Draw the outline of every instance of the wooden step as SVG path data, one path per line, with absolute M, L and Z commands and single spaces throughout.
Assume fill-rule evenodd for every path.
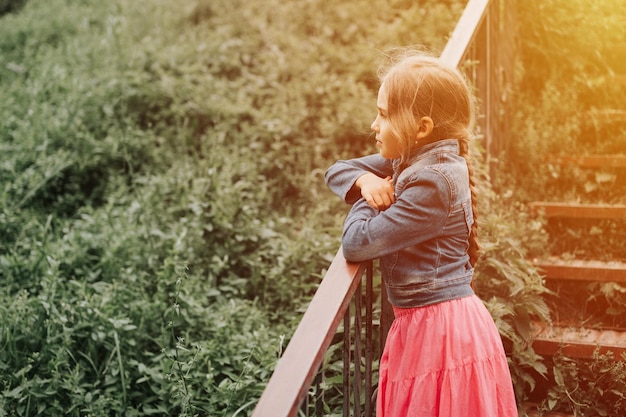
M 565 260 L 554 257 L 543 259 L 537 259 L 533 260 L 533 264 L 544 274 L 546 279 L 554 279 L 580 281 L 611 282 L 626 283 L 626 262 L 612 261 L 605 262 L 599 261 L 575 260 Z
M 597 348 L 600 354 L 605 354 L 612 351 L 614 358 L 620 358 L 622 353 L 626 353 L 626 331 L 581 328 L 573 327 L 564 327 L 538 322 L 532 323 L 532 346 L 536 353 L 546 356 L 552 356 L 559 352 L 569 357 L 582 358 L 592 358 Z
M 575 203 L 553 202 L 532 202 L 528 205 L 535 214 L 540 214 L 549 218 L 575 218 L 598 219 L 608 219 L 617 220 L 626 219 L 626 205 L 620 204 L 587 204 Z
M 554 164 L 569 166 L 576 166 L 584 168 L 626 168 L 626 155 L 620 154 L 615 155 L 607 154 L 579 155 L 556 155 L 549 155 L 545 158 L 546 162 Z

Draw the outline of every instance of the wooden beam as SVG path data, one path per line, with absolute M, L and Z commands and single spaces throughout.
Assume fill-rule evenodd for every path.
M 468 48 L 475 36 L 480 24 L 484 17 L 490 0 L 469 0 L 457 24 L 440 57 L 440 61 L 447 65 L 455 68 L 459 66 Z
M 584 358 L 592 358 L 596 349 L 599 349 L 599 353 L 604 354 L 612 351 L 614 358 L 619 359 L 622 353 L 626 353 L 626 332 L 613 330 L 593 329 L 570 327 L 553 326 L 543 323 L 535 322 L 532 327 L 533 329 L 532 346 L 536 353 L 546 356 L 552 356 L 559 352 L 569 357 Z
M 556 258 L 549 258 L 547 259 L 534 260 L 533 264 L 541 270 L 545 274 L 545 278 L 550 279 L 603 282 L 613 282 L 626 283 L 626 262 L 611 261 L 609 262 L 576 260 L 564 260 Z
M 536 214 L 540 214 L 549 218 L 576 218 L 599 219 L 611 219 L 615 220 L 626 219 L 626 205 L 620 204 L 611 205 L 607 204 L 585 204 L 573 203 L 551 202 L 532 202 L 528 205 Z

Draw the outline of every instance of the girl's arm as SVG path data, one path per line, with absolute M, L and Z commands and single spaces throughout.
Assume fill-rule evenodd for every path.
M 441 235 L 443 226 L 448 216 L 451 195 L 447 181 L 437 172 L 430 170 L 425 170 L 398 196 L 397 201 L 386 211 L 378 212 L 361 200 L 354 204 L 345 222 L 342 239 L 343 253 L 347 260 L 357 262 L 381 257 Z
M 362 197 L 366 200 L 369 205 L 378 210 L 384 210 L 392 204 L 395 198 L 393 185 L 391 180 L 393 173 L 392 161 L 384 158 L 377 154 L 359 158 L 338 161 L 327 170 L 325 180 L 330 189 L 347 203 L 352 204 Z

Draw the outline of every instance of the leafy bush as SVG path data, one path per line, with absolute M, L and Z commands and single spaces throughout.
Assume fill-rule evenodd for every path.
M 516 175 L 507 176 L 517 184 L 516 192 L 521 200 L 553 198 L 596 202 L 599 197 L 606 203 L 623 202 L 624 178 L 615 177 L 615 170 L 600 170 L 597 174 L 578 171 L 551 164 L 551 154 L 566 154 L 623 153 L 626 136 L 622 123 L 604 122 L 600 116 L 603 111 L 624 108 L 624 84 L 619 82 L 619 77 L 625 74 L 623 44 L 626 39 L 623 22 L 626 11 L 623 1 L 605 0 L 591 4 L 583 0 L 567 2 L 551 0 L 540 2 L 518 2 L 519 38 L 519 55 L 517 76 L 513 93 L 517 99 L 510 145 L 511 152 L 506 162 Z
M 26 0 L 0 0 L 0 17 L 4 14 L 14 12 L 18 10 L 24 6 L 26 2 Z
M 221 302 L 212 305 L 211 310 L 197 303 L 183 286 L 174 303 L 165 310 L 161 299 L 139 298 L 124 282 L 87 284 L 73 280 L 63 289 L 58 276 L 49 278 L 46 286 L 54 287 L 34 298 L 25 291 L 11 298 L 3 297 L 2 310 L 3 347 L 1 355 L 3 390 L 0 397 L 0 407 L 6 415 L 136 415 L 165 414 L 194 415 L 198 412 L 208 415 L 234 410 L 259 395 L 276 360 L 281 339 L 271 331 L 263 313 L 252 304 L 242 301 Z M 201 327 L 203 340 L 196 342 L 187 342 L 188 338 L 198 336 L 194 330 Z
M 596 350 L 592 358 L 588 360 L 584 360 L 569 358 L 559 354 L 554 359 L 553 371 L 555 384 L 549 391 L 547 397 L 540 406 L 540 411 L 545 412 L 557 409 L 564 409 L 582 417 L 613 416 L 621 415 L 626 407 L 626 399 L 624 393 L 624 386 L 626 382 L 626 357 L 616 358 L 613 353 L 601 354 Z
M 544 297 L 549 293 L 543 283 L 543 279 L 531 260 L 543 252 L 547 243 L 547 237 L 541 221 L 533 218 L 526 207 L 515 200 L 512 195 L 505 195 L 495 192 L 486 167 L 482 160 L 482 151 L 477 141 L 474 147 L 474 156 L 477 161 L 477 176 L 479 180 L 478 206 L 479 216 L 479 236 L 481 244 L 481 258 L 477 264 L 474 280 L 474 290 L 483 301 L 494 319 L 504 343 L 509 363 L 518 404 L 528 400 L 530 394 L 547 375 L 547 369 L 543 358 L 534 351 L 531 345 L 531 321 L 551 322 L 550 311 Z

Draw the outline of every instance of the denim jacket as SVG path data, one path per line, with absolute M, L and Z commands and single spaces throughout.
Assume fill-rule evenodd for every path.
M 353 205 L 345 221 L 341 247 L 347 261 L 359 262 L 379 258 L 383 278 L 391 304 L 403 308 L 422 306 L 471 295 L 473 292 L 470 285 L 473 273 L 467 252 L 469 235 L 473 221 L 468 169 L 465 159 L 459 155 L 458 140 L 446 139 L 422 147 L 402 172 L 398 172 L 398 160 L 388 160 L 377 154 L 354 159 L 337 161 L 326 171 L 326 182 L 332 191 L 348 203 Z M 367 171 L 382 177 L 392 176 L 397 200 L 386 211 L 379 211 L 369 206 L 354 185 L 357 179 Z

